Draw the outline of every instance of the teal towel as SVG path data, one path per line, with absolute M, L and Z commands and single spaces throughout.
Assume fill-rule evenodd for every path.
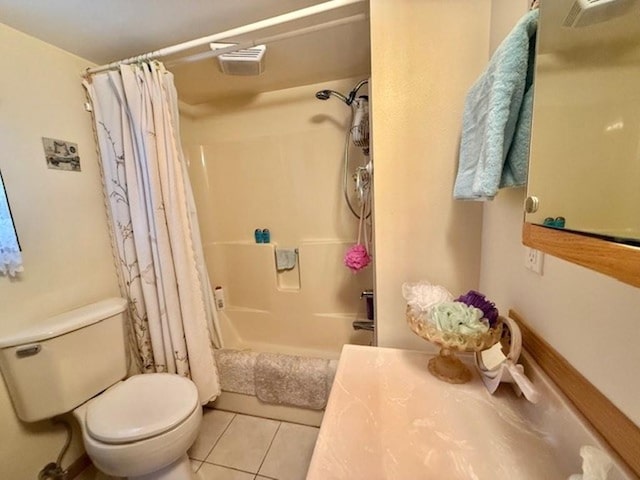
M 527 13 L 519 22 L 495 52 L 486 70 L 471 88 L 466 97 L 457 177 L 454 188 L 454 197 L 458 199 L 469 199 L 478 200 L 491 199 L 496 195 L 498 188 L 525 185 L 527 173 L 533 98 L 533 71 L 535 51 L 535 41 L 539 12 L 537 8 Z

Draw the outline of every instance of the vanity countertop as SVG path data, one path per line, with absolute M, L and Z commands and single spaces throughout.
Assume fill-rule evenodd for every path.
M 411 480 L 445 478 L 470 480 L 566 479 L 573 471 L 563 470 L 553 450 L 553 440 L 526 418 L 518 402 L 526 402 L 507 388 L 502 395 L 490 395 L 475 372 L 472 381 L 463 385 L 452 385 L 436 379 L 427 371 L 427 364 L 432 355 L 421 352 L 386 348 L 345 345 L 306 480 Z

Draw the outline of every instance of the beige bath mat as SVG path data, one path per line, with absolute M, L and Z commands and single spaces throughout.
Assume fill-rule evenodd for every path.
M 329 365 L 330 360 L 278 354 L 261 353 L 256 357 L 255 370 L 255 386 L 256 396 L 263 402 L 275 404 L 281 404 L 305 408 L 320 410 L 325 407 L 329 391 L 328 385 Z
M 256 395 L 254 376 L 254 370 L 256 363 L 257 352 L 248 351 L 228 350 L 215 350 L 215 357 L 219 371 L 222 390 L 229 392 L 240 393 L 250 395 Z

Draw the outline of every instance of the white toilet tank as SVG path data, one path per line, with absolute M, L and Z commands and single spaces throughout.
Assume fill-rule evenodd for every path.
M 27 422 L 34 422 L 68 412 L 125 377 L 127 372 L 124 321 L 127 302 L 121 298 L 111 298 L 49 318 L 36 325 L 13 334 L 0 337 L 0 367 L 19 418 Z

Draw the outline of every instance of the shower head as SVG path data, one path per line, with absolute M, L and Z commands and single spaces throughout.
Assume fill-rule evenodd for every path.
M 317 99 L 322 100 L 327 100 L 332 96 L 334 96 L 338 98 L 348 105 L 350 105 L 349 99 L 342 94 L 336 91 L 330 90 L 320 90 L 322 91 L 318 91 L 315 95 Z

